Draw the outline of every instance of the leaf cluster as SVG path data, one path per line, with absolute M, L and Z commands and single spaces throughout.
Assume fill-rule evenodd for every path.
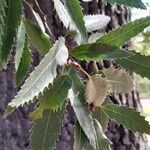
M 123 49 L 122 46 L 131 39 L 150 25 L 150 17 L 146 17 L 126 24 L 105 34 L 92 33 L 105 27 L 110 22 L 110 17 L 105 15 L 84 15 L 80 4 L 79 0 L 53 0 L 56 11 L 64 26 L 68 29 L 72 39 L 76 42 L 76 46 L 69 49 L 65 43 L 65 37 L 59 37 L 55 42 L 51 37 L 53 36 L 45 34 L 45 22 L 41 16 L 41 11 L 37 4 L 35 11 L 32 5 L 28 4 L 39 26 L 30 20 L 26 19 L 22 11 L 22 1 L 18 0 L 0 0 L 0 7 L 0 65 L 1 69 L 5 69 L 10 56 L 13 44 L 16 44 L 15 55 L 16 86 L 20 86 L 24 82 L 14 99 L 9 103 L 5 111 L 5 116 L 9 115 L 19 107 L 36 101 L 37 107 L 30 115 L 34 123 L 30 140 L 30 149 L 43 149 L 41 150 L 55 149 L 55 142 L 58 138 L 60 129 L 63 119 L 63 114 L 69 101 L 74 110 L 76 116 L 74 149 L 82 149 L 109 150 L 111 146 L 111 142 L 107 138 L 104 133 L 107 128 L 108 119 L 111 119 L 135 132 L 150 134 L 150 126 L 143 116 L 139 113 L 129 108 L 112 104 L 108 100 L 109 94 L 128 93 L 132 91 L 134 86 L 132 77 L 129 72 L 134 72 L 146 78 L 150 79 L 150 56 L 145 56 L 132 50 L 128 51 Z M 103 60 L 112 60 L 118 64 L 119 68 L 112 67 L 107 69 L 97 70 L 96 74 L 90 75 L 84 70 L 81 67 L 75 60 L 98 61 Z M 107 2 L 120 4 L 145 9 L 145 7 L 141 0 L 104 0 Z M 32 60 L 31 54 L 32 50 L 30 47 L 34 47 L 42 55 L 42 59 L 39 65 L 29 74 Z M 86 75 L 87 79 L 82 79 L 79 75 L 79 72 Z M 87 36 L 90 32 L 91 36 Z

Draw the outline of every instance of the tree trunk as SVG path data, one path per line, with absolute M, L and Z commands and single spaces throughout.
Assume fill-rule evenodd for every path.
M 15 113 L 6 119 L 0 117 L 0 150 L 24 150 L 28 149 L 31 123 L 26 113 L 31 111 L 29 110 L 33 110 L 33 106 L 29 107 L 19 108 Z M 129 130 L 125 129 L 122 125 L 118 125 L 114 122 L 111 121 L 108 126 L 107 137 L 113 142 L 112 149 L 117 150 L 148 150 L 147 143 L 145 137 L 139 134 L 134 134 Z M 93 0 L 93 2 L 87 2 L 89 3 L 82 2 L 82 7 L 85 9 L 83 10 L 85 14 L 95 14 L 99 13 L 101 14 L 105 14 L 111 17 L 111 21 L 105 30 L 107 32 L 129 21 L 130 19 L 130 10 L 122 6 L 117 5 L 113 7 L 109 4 L 105 4 L 100 0 Z M 14 62 L 12 58 L 6 70 L 0 71 L 0 112 L 2 113 L 8 102 L 13 98 L 16 93 L 16 90 L 14 84 Z M 54 39 L 57 39 L 60 35 L 64 36 L 67 31 L 63 26 L 58 17 L 54 8 L 52 0 L 37 0 L 40 7 L 45 16 L 46 21 Z M 65 115 L 64 123 L 63 125 L 59 142 L 57 144 L 57 150 L 72 150 L 73 146 L 74 112 L 70 106 L 67 107 L 68 111 Z M 133 108 L 136 110 L 141 111 L 141 106 L 138 93 L 135 89 L 132 93 L 128 94 L 118 95 L 111 96 L 111 101 L 115 103 Z M 82 67 L 89 73 L 93 73 L 97 68 L 102 69 L 103 67 L 107 68 L 114 65 L 111 61 L 105 61 L 94 63 L 96 62 L 84 62 L 86 61 L 81 62 Z M 33 66 L 37 65 L 39 62 L 40 56 L 34 51 L 34 57 Z M 29 12 L 27 7 L 25 5 L 25 11 L 26 17 L 33 18 L 32 14 Z M 72 45 L 72 42 L 67 38 L 67 44 Z M 49 30 L 47 28 L 47 33 L 50 34 Z M 127 48 L 127 45 L 123 46 Z

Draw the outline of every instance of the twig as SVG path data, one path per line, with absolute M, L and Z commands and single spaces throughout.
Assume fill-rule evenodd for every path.
M 82 68 L 80 64 L 75 61 L 71 58 L 69 58 L 68 61 L 68 65 L 77 69 L 78 70 L 79 70 L 83 73 L 90 79 L 91 78 L 89 74 Z

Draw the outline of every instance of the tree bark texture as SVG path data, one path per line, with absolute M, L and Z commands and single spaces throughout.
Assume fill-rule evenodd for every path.
M 24 108 L 20 108 L 12 115 L 6 119 L 0 116 L 0 150 L 27 150 L 29 145 L 29 141 L 30 131 L 32 124 L 29 118 L 27 113 L 33 110 L 34 105 L 29 107 L 25 106 Z M 110 121 L 108 126 L 108 130 L 106 133 L 107 137 L 113 142 L 112 149 L 115 150 L 148 150 L 147 142 L 144 136 L 139 134 L 134 134 L 129 130 L 125 129 L 122 125 L 118 125 L 114 122 Z M 110 16 L 111 20 L 108 26 L 103 30 L 107 32 L 122 25 L 126 23 L 130 20 L 130 10 L 125 7 L 117 5 L 112 7 L 109 3 L 105 4 L 100 0 L 94 0 L 91 2 L 82 2 L 81 4 L 83 8 L 84 14 L 104 14 Z M 15 88 L 14 81 L 15 74 L 14 73 L 14 62 L 13 57 L 8 65 L 7 70 L 0 71 L 0 113 L 2 114 L 7 104 L 16 94 L 17 89 Z M 54 8 L 52 0 L 37 0 L 38 3 L 41 10 L 44 15 L 45 20 L 48 26 L 46 30 L 49 35 L 53 38 L 53 40 L 57 39 L 60 35 L 65 36 L 67 32 L 63 25 L 59 19 Z M 68 105 L 66 113 L 64 117 L 64 122 L 59 140 L 57 143 L 57 150 L 73 150 L 73 136 L 75 119 L 73 109 Z M 138 93 L 135 89 L 132 93 L 126 94 L 113 95 L 110 98 L 113 103 L 133 108 L 138 111 L 142 111 Z M 80 62 L 82 67 L 89 73 L 93 73 L 97 69 L 107 68 L 115 64 L 112 62 L 104 60 L 100 62 L 85 62 L 87 61 Z M 41 59 L 38 53 L 34 49 L 33 54 L 33 66 L 37 65 Z M 34 22 L 35 20 L 32 14 L 28 9 L 28 5 L 24 4 L 24 10 L 26 17 L 32 19 Z M 71 47 L 74 43 L 68 38 L 66 44 Z M 123 47 L 127 48 L 127 44 Z M 31 2 L 30 0 L 27 2 Z

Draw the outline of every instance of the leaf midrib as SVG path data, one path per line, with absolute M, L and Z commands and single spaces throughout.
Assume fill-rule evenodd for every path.
M 112 80 L 108 79 L 109 82 L 113 82 L 118 84 L 127 85 L 129 84 L 127 83 L 121 82 L 116 80 Z
M 25 95 L 26 95 L 27 92 L 32 88 L 35 83 L 36 81 L 37 83 L 37 81 L 41 76 L 43 73 L 43 71 L 44 73 L 46 69 L 51 65 L 55 58 L 55 56 L 51 61 L 44 69 L 40 74 L 34 81 L 32 85 L 31 83 L 30 89 L 29 87 L 25 92 L 18 100 L 19 100 Z M 36 69 L 37 69 L 37 68 L 36 67 Z M 31 73 L 31 75 L 32 75 L 32 74 Z
M 85 34 L 84 31 L 81 30 L 85 30 L 86 31 L 86 29 L 84 25 L 84 19 L 83 22 L 82 21 L 80 22 L 81 23 L 81 26 L 78 25 L 77 23 L 74 23 L 78 31 L 81 33 L 83 39 L 85 37 Z M 69 13 L 69 10 L 68 11 L 69 14 L 73 14 L 69 16 L 71 17 L 72 22 L 74 22 L 74 17 L 76 17 L 76 16 L 74 16 L 74 12 L 69 1 L 67 3 L 68 3 L 71 13 Z M 68 8 L 67 8 L 68 9 Z M 81 28 L 80 28 L 81 27 Z
M 137 62 L 129 59 L 127 58 L 123 58 L 126 60 L 136 64 L 140 66 L 141 66 L 145 67 L 150 68 L 150 66 L 147 66 L 145 65 L 141 63 L 143 62 L 139 63 Z
M 85 54 L 89 54 L 89 58 L 94 56 L 90 56 L 90 54 L 96 54 L 98 55 L 93 57 L 100 57 L 102 55 L 114 54 L 112 55 L 117 54 L 121 52 L 124 53 L 122 52 L 126 53 L 125 52 L 129 54 L 131 54 L 131 56 L 134 54 L 130 53 L 132 52 L 126 51 L 122 49 L 111 47 L 113 49 L 109 49 L 109 51 L 107 50 L 108 51 L 103 51 L 105 50 L 101 48 L 97 50 L 91 50 L 91 46 L 94 44 L 86 44 L 88 45 L 84 45 L 83 44 L 83 49 L 81 49 L 82 46 L 79 46 L 79 50 L 77 46 L 76 48 L 71 50 L 70 52 L 71 56 L 73 54 L 77 55 L 77 57 L 87 57 Z M 97 42 L 97 46 L 99 44 L 99 46 L 103 45 L 105 43 L 98 43 Z M 84 48 L 84 46 L 87 47 L 85 46 L 89 46 L 88 48 Z M 105 45 L 103 46 L 107 46 L 109 45 Z M 84 54 L 85 56 L 81 56 Z M 125 57 L 127 57 L 126 55 Z
M 80 126 L 80 136 L 79 145 L 81 145 L 81 139 L 82 141 L 81 136 L 82 132 L 81 134 L 82 131 Z
M 133 118 L 129 118 L 127 115 L 123 115 L 115 111 L 114 111 L 111 109 L 104 107 L 102 107 L 110 112 L 112 112 L 116 114 L 121 116 L 122 117 L 126 118 L 132 121 L 135 121 Z M 140 127 L 142 130 L 143 127 L 140 123 L 136 121 L 136 122 Z M 105 111 L 104 113 L 110 118 L 109 116 Z M 133 129 L 132 129 L 132 130 L 136 131 Z M 143 130 L 142 133 L 144 133 Z M 113 119 L 115 120 L 117 119 Z M 120 122 L 122 122 L 121 120 Z M 116 122 L 117 122 L 118 121 L 116 121 Z M 126 126 L 126 125 L 125 124 L 125 126 Z
M 46 124 L 45 129 L 43 140 L 42 145 L 42 150 L 44 150 L 44 146 L 46 139 L 46 135 L 48 128 L 51 116 L 51 110 L 49 113 L 48 119 Z
M 120 37 L 124 36 L 124 35 L 129 33 L 127 32 L 131 32 L 136 28 L 137 28 L 141 26 L 143 26 L 143 24 L 140 24 L 136 26 L 134 24 L 136 23 L 132 22 L 130 23 L 134 23 L 132 25 L 133 27 L 129 30 L 128 30 L 122 34 L 119 34 L 118 32 L 117 36 L 113 36 L 115 37 L 110 39 L 110 37 L 108 40 L 104 41 L 99 41 L 104 37 L 101 37 L 98 41 L 98 43 L 110 43 L 111 45 L 115 45 L 116 46 L 115 44 L 111 44 L 110 42 L 112 42 L 119 38 Z M 108 33 L 107 36 L 111 35 L 111 33 Z M 120 26 L 118 30 L 122 28 Z M 120 44 L 118 46 L 122 46 Z M 149 21 L 148 19 L 147 23 Z M 146 24 L 146 23 L 147 22 L 143 23 Z M 124 25 L 125 26 L 128 24 Z M 122 25 L 122 27 L 123 27 L 123 26 Z M 116 30 L 117 30 L 117 29 L 116 28 Z M 112 30 L 112 32 L 113 32 L 113 31 Z
M 65 76 L 63 80 L 57 89 L 54 93 L 53 96 L 55 96 L 60 89 L 66 80 L 68 78 L 66 77 Z

